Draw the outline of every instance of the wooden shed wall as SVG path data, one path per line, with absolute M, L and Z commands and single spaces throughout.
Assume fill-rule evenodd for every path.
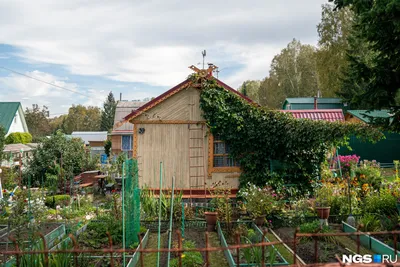
M 160 164 L 162 160 L 164 167 L 163 171 L 164 177 L 162 188 L 170 188 L 172 183 L 172 176 L 175 175 L 176 179 L 176 183 L 175 187 L 181 189 L 203 189 L 205 181 L 208 188 L 213 182 L 226 181 L 234 188 L 238 188 L 238 178 L 240 173 L 224 172 L 222 173 L 214 172 L 208 177 L 208 163 L 209 137 L 210 133 L 205 124 L 200 107 L 200 90 L 193 88 L 188 88 L 174 95 L 130 121 L 135 124 L 134 131 L 134 136 L 136 136 L 136 156 L 138 161 L 139 173 L 139 183 L 141 187 L 146 186 L 153 188 L 160 188 L 159 182 Z M 138 132 L 140 128 L 144 129 L 144 133 L 140 134 Z
M 200 91 L 195 88 L 187 88 L 165 100 L 156 106 L 150 109 L 143 114 L 134 119 L 134 121 L 170 121 L 174 120 L 191 121 L 202 121 L 204 120 L 201 114 L 200 103 Z

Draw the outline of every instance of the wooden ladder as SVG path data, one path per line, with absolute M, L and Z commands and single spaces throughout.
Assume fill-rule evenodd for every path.
M 199 183 L 199 178 L 203 177 L 204 197 L 206 202 L 206 174 L 205 163 L 204 138 L 204 133 L 205 125 L 201 123 L 201 128 L 197 125 L 188 124 L 189 134 L 189 175 L 190 197 L 190 202 L 192 206 L 192 187 L 198 188 L 202 186 Z M 193 178 L 197 185 L 192 186 Z

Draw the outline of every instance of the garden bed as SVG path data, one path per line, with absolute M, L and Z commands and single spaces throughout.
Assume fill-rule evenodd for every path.
M 233 223 L 228 227 L 223 230 L 220 224 L 217 225 L 217 231 L 223 247 L 226 247 L 238 244 L 235 236 L 240 235 L 240 244 L 253 244 L 260 243 L 262 240 L 263 233 L 253 222 L 243 222 L 241 223 Z M 239 250 L 239 255 L 236 249 L 230 250 L 229 249 L 224 251 L 225 255 L 228 260 L 229 266 L 237 266 L 238 264 L 237 260 L 239 256 L 239 262 L 240 266 L 255 266 L 260 264 L 262 260 L 262 247 L 253 247 L 251 248 L 244 248 Z M 281 266 L 289 264 L 287 260 L 282 256 L 278 249 L 274 246 L 265 247 L 264 258 L 265 265 Z M 268 236 L 265 236 L 265 242 L 269 242 Z
M 357 245 L 355 241 L 348 237 L 344 236 L 335 236 L 318 240 L 317 253 L 317 262 L 319 263 L 338 262 L 334 255 L 342 255 L 355 254 L 357 250 Z M 315 263 L 315 242 L 312 238 L 298 237 L 297 241 L 296 250 L 297 255 L 307 264 Z M 293 242 L 294 238 L 295 228 L 287 227 L 281 227 L 283 228 L 274 229 L 274 232 L 294 251 L 294 246 Z M 375 254 L 370 250 L 361 246 L 360 249 L 360 255 L 369 254 Z M 331 232 L 341 232 L 340 225 L 331 225 Z
M 30 245 L 28 240 L 32 239 L 32 234 L 37 235 L 35 234 L 40 233 L 44 235 L 46 242 L 48 248 L 51 248 L 57 240 L 62 238 L 65 234 L 65 225 L 60 223 L 47 223 L 42 225 L 33 232 L 26 228 L 21 229 L 21 232 L 17 234 L 17 229 L 12 229 L 9 234 L 3 231 L 0 237 L 0 256 L 2 251 L 11 251 L 15 250 L 14 243 L 7 237 L 9 236 L 18 240 L 23 240 L 23 246 L 20 246 L 20 249 L 23 249 Z M 9 255 L 2 255 L 0 258 L 0 263 L 5 263 L 5 266 L 10 266 L 14 260 L 13 256 Z

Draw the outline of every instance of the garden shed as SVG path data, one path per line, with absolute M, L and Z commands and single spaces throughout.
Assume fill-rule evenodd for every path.
M 139 179 L 140 186 L 148 186 L 152 188 L 160 188 L 159 182 L 160 162 L 163 162 L 164 181 L 162 187 L 171 187 L 172 176 L 176 176 L 176 183 L 175 188 L 183 189 L 185 194 L 191 192 L 197 192 L 204 195 L 205 187 L 210 186 L 213 182 L 222 181 L 230 185 L 233 189 L 237 189 L 239 184 L 240 168 L 237 163 L 230 158 L 228 146 L 216 136 L 211 135 L 202 114 L 200 106 L 200 98 L 201 88 L 193 86 L 189 78 L 129 114 L 120 124 L 128 122 L 133 123 L 133 157 L 138 159 Z M 228 91 L 241 97 L 250 102 L 252 101 L 216 78 L 219 85 Z M 211 66 L 208 70 L 197 70 L 211 76 L 213 70 Z
M 360 140 L 353 136 L 349 139 L 349 144 L 352 149 L 351 151 L 346 148 L 340 149 L 339 153 L 343 155 L 355 154 L 361 157 L 362 160 L 375 160 L 381 163 L 381 165 L 385 167 L 389 167 L 393 165 L 393 160 L 400 160 L 400 135 L 397 133 L 384 132 L 386 138 L 374 144 L 369 142 L 364 142 Z M 371 118 L 388 118 L 390 115 L 388 110 L 377 110 L 373 111 L 361 110 L 348 110 L 346 114 L 345 118 L 347 122 L 371 124 Z

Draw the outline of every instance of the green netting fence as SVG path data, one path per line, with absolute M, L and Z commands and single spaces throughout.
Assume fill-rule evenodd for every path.
M 135 243 L 139 241 L 138 238 L 138 234 L 140 230 L 140 191 L 138 181 L 138 168 L 137 161 L 133 159 L 129 159 L 125 161 L 124 167 L 124 171 L 125 175 L 123 180 L 125 184 L 124 189 L 124 199 L 125 221 L 125 229 L 126 247 L 130 247 Z

